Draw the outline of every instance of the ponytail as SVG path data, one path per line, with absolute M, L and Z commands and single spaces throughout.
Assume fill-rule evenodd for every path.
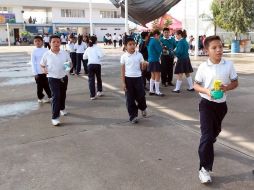
M 97 37 L 95 36 L 91 36 L 89 40 L 89 44 L 88 42 L 89 47 L 93 47 L 94 43 L 95 45 L 97 41 Z
M 187 36 L 187 34 L 186 30 L 177 30 L 176 33 L 177 35 L 181 35 L 183 37 L 181 38 L 186 38 Z

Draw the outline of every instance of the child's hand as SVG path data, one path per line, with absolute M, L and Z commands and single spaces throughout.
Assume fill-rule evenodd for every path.
M 123 91 L 127 92 L 126 84 L 124 83 L 123 82 L 122 87 Z
M 211 94 L 211 90 L 210 89 L 206 89 L 206 95 L 207 95 L 211 98 L 212 98 Z
M 227 90 L 227 86 L 225 85 L 221 85 L 220 87 L 220 91 L 221 90 L 224 92 L 228 91 Z

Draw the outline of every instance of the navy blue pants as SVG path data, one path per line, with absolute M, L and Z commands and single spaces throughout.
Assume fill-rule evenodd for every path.
M 64 110 L 65 108 L 66 93 L 67 89 L 68 82 L 68 78 L 66 75 L 64 78 L 60 79 L 52 78 L 48 78 L 49 84 L 51 90 L 52 96 L 52 100 L 51 104 L 52 110 L 52 119 L 55 119 L 59 117 L 60 115 L 60 110 Z
M 142 77 L 125 77 L 125 80 L 127 91 L 125 94 L 126 98 L 126 104 L 129 115 L 129 120 L 131 121 L 133 118 L 138 116 L 138 109 L 142 110 L 143 111 L 147 108 L 145 94 Z M 137 105 L 136 103 L 137 101 Z
M 95 97 L 96 93 L 95 84 L 95 77 L 96 75 L 97 83 L 97 91 L 102 92 L 102 87 L 101 70 L 101 65 L 99 64 L 89 64 L 88 67 L 88 73 L 89 81 L 88 79 L 90 92 L 90 97 Z
M 200 160 L 200 170 L 203 166 L 206 170 L 212 171 L 213 164 L 214 160 L 214 149 L 213 145 L 216 140 L 216 138 L 219 134 L 221 131 L 221 127 L 222 121 L 225 116 L 227 112 L 227 106 L 226 102 L 221 103 L 217 103 L 209 101 L 203 98 L 202 98 L 199 104 L 200 119 L 201 135 L 199 149 L 198 151 Z
M 81 68 L 81 62 L 83 63 L 84 71 L 85 74 L 88 74 L 88 70 L 87 66 L 88 60 L 83 60 L 83 53 L 76 53 L 76 73 L 79 74 L 80 74 Z
M 76 52 L 70 52 L 70 57 L 72 62 L 72 66 L 70 72 L 70 73 L 74 73 L 75 72 L 76 74 L 76 55 L 77 57 Z
M 44 97 L 43 90 L 43 88 L 46 93 L 49 99 L 50 97 L 51 99 L 51 92 L 49 87 L 48 80 L 46 76 L 46 74 L 38 74 L 37 80 L 35 77 L 35 80 L 37 84 L 37 95 L 38 99 L 42 99 Z
M 162 84 L 171 83 L 172 83 L 173 76 L 174 58 L 173 56 L 169 55 L 161 55 L 161 80 Z

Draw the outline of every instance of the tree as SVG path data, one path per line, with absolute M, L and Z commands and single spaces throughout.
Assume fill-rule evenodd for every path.
M 166 19 L 164 23 L 164 27 L 167 28 L 172 24 L 172 19 L 168 18 L 169 19 Z
M 152 23 L 152 29 L 154 30 L 158 29 L 161 30 L 161 27 L 159 25 L 159 19 L 155 19 Z
M 239 34 L 248 32 L 251 28 L 254 21 L 254 1 L 252 0 L 225 0 L 221 2 L 221 7 L 219 15 L 217 17 L 217 24 L 223 29 L 234 32 L 235 38 L 237 40 Z

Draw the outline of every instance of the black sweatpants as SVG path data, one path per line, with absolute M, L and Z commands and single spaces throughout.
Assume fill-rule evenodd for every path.
M 88 60 L 83 60 L 83 53 L 76 53 L 76 74 L 80 74 L 81 68 L 81 62 L 83 63 L 84 71 L 85 74 L 88 74 L 88 70 L 87 66 Z
M 46 74 L 38 74 L 37 80 L 35 77 L 35 80 L 37 84 L 37 95 L 38 99 L 42 99 L 44 97 L 43 90 L 45 91 L 49 99 L 50 97 L 51 99 L 51 91 L 49 87 L 48 78 L 47 80 Z
M 71 73 L 76 73 L 76 52 L 70 52 L 70 57 L 72 62 L 72 66 L 70 72 Z
M 132 121 L 133 119 L 134 118 L 138 116 L 138 109 L 142 110 L 143 111 L 147 108 L 145 94 L 142 77 L 125 77 L 125 81 L 127 90 L 125 94 L 126 98 L 126 104 L 129 115 L 129 120 Z M 137 101 L 137 105 L 136 103 Z
M 216 103 L 202 98 L 199 104 L 200 120 L 201 135 L 199 149 L 198 151 L 200 160 L 200 170 L 203 166 L 207 171 L 212 171 L 213 164 L 214 160 L 214 149 L 213 145 L 216 140 L 216 138 L 219 134 L 221 131 L 221 127 L 222 121 L 225 116 L 227 112 L 227 106 L 226 102 L 220 103 Z
M 149 81 L 150 81 L 151 77 L 151 72 L 150 72 L 146 69 L 144 70 L 142 70 L 142 77 L 144 88 L 146 87 L 146 82 Z
M 102 87 L 101 70 L 101 65 L 99 64 L 89 64 L 88 67 L 88 76 L 89 80 L 88 81 L 89 83 L 90 97 L 95 97 L 96 93 L 95 84 L 95 77 L 96 75 L 97 85 L 97 92 L 102 92 Z
M 52 100 L 51 104 L 52 110 L 52 119 L 55 119 L 59 117 L 60 115 L 60 110 L 64 110 L 65 108 L 66 93 L 67 89 L 68 82 L 68 78 L 66 75 L 64 78 L 60 79 L 52 78 L 48 78 L 49 84 L 52 94 Z
M 161 80 L 162 84 L 171 83 L 172 83 L 173 75 L 173 69 L 174 65 L 173 63 L 174 61 L 174 57 L 169 55 L 161 55 Z

